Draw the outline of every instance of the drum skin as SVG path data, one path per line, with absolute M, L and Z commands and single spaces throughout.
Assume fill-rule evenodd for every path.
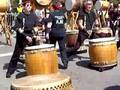
M 26 58 L 25 63 L 26 61 L 26 66 L 27 74 L 30 75 L 44 74 L 48 74 L 57 73 L 58 71 L 58 58 L 57 53 L 55 48 L 46 48 L 42 49 L 34 50 L 26 51 L 25 56 Z
M 105 41 L 104 42 L 105 38 L 101 38 L 101 41 L 99 38 L 100 41 L 98 42 L 99 41 L 96 42 L 90 41 L 89 52 L 90 59 L 90 63 L 93 65 L 102 66 L 108 66 L 117 64 L 117 50 L 116 41 L 114 40 L 109 40 Z M 94 39 L 94 40 L 98 40 L 99 39 Z
M 1 0 L 0 3 L 0 12 L 5 12 L 9 10 L 10 6 L 10 0 Z
M 84 0 L 66 0 L 65 3 L 66 10 L 71 11 L 69 10 L 78 11 L 79 10 L 81 5 L 82 5 L 83 1 Z
M 72 31 L 67 31 L 67 47 L 71 47 L 75 46 L 76 42 L 77 42 L 78 34 L 78 30 L 70 30 Z
M 40 5 L 45 6 L 49 5 L 52 0 L 34 0 Z
M 55 73 L 57 74 L 45 75 L 35 75 L 24 77 L 19 79 L 15 79 L 12 83 L 11 88 L 11 90 L 73 90 L 70 77 L 66 75 L 59 73 Z
M 50 5 L 51 0 L 30 0 L 32 4 L 32 10 L 35 11 L 37 9 L 42 9 L 48 7 L 49 3 Z M 29 0 L 23 0 L 23 3 L 27 1 Z M 41 3 L 40 4 L 40 2 L 41 2 Z
M 97 38 L 109 37 L 113 36 L 113 34 L 111 29 L 107 27 L 102 28 L 98 29 L 93 29 L 93 31 L 96 35 L 98 37 L 95 37 L 92 39 Z

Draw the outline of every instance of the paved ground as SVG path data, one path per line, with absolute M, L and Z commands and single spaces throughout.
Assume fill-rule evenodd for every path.
M 120 90 L 120 66 L 119 62 L 118 62 L 118 66 L 115 67 L 109 70 L 107 70 L 103 72 L 101 72 L 91 69 L 88 67 L 89 61 L 90 60 L 89 57 L 88 53 L 83 53 L 85 54 L 80 54 L 70 58 L 70 60 L 69 65 L 67 70 L 60 69 L 60 72 L 64 73 L 70 76 L 71 78 L 74 90 Z M 0 90 L 9 90 L 12 80 L 13 80 L 17 77 L 20 77 L 20 75 L 19 73 L 24 71 L 24 69 L 23 68 L 19 68 L 15 73 L 10 79 L 6 79 L 5 77 L 6 69 L 12 53 L 13 51 L 15 41 L 13 38 L 13 44 L 12 48 L 11 46 L 4 45 L 4 43 L 0 43 Z M 5 38 L 4 40 L 3 36 L 0 36 L 0 41 L 5 42 Z M 119 56 L 120 52 L 118 52 L 118 61 L 119 61 Z

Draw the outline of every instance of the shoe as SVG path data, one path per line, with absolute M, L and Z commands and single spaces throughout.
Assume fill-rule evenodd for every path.
M 6 73 L 6 78 L 10 78 L 12 74 L 9 72 Z
M 62 60 L 63 66 L 64 64 L 64 69 L 67 69 L 68 65 L 68 60 Z
M 13 73 L 14 73 L 16 69 L 15 68 L 13 69 L 8 69 L 8 70 L 6 74 L 6 78 L 10 78 Z
M 64 69 L 67 69 L 68 67 L 68 65 L 64 64 Z

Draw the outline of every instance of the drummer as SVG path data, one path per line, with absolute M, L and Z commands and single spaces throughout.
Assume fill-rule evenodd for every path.
M 117 23 L 119 16 L 118 9 L 118 5 L 116 4 L 114 4 L 114 7 L 109 9 L 110 23 L 110 28 L 112 29 L 113 33 L 114 37 L 115 36 L 117 28 Z
M 56 2 L 56 10 L 55 11 L 50 13 L 47 26 L 48 28 L 48 30 L 46 31 L 50 32 L 49 35 L 50 43 L 52 44 L 56 44 L 56 41 L 58 41 L 60 51 L 62 63 L 64 64 L 64 69 L 67 69 L 68 63 L 68 59 L 66 53 L 65 41 L 66 39 L 66 32 L 64 24 L 65 24 L 66 20 L 64 13 L 63 6 L 60 2 Z M 45 35 L 48 36 L 48 35 L 49 34 Z
M 10 78 L 11 76 L 15 71 L 17 66 L 17 62 L 19 61 L 20 54 L 22 53 L 24 48 L 25 48 L 26 45 L 34 45 L 37 43 L 35 42 L 40 40 L 40 36 L 34 35 L 36 34 L 32 32 L 34 32 L 33 28 L 34 29 L 37 31 L 35 27 L 39 24 L 38 21 L 37 17 L 32 11 L 32 3 L 29 1 L 27 1 L 23 3 L 23 12 L 18 15 L 16 19 L 16 22 L 14 27 L 17 33 L 16 39 L 16 43 L 13 55 L 10 61 L 8 69 L 6 74 L 6 78 Z
M 68 56 L 70 56 L 74 54 L 75 54 L 79 53 L 77 51 L 80 47 L 81 46 L 83 45 L 84 40 L 89 38 L 93 36 L 91 36 L 92 34 L 91 35 L 92 30 L 91 30 L 93 25 L 96 21 L 96 16 L 93 10 L 92 11 L 93 5 L 93 1 L 91 0 L 86 0 L 83 2 L 83 6 L 80 8 L 79 12 L 78 21 L 77 19 L 78 23 L 77 21 L 79 29 L 78 39 L 76 44 L 72 49 L 68 50 Z

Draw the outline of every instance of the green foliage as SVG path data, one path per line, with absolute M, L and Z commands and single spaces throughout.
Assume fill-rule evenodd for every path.
M 14 0 L 18 3 L 19 3 L 19 0 Z

